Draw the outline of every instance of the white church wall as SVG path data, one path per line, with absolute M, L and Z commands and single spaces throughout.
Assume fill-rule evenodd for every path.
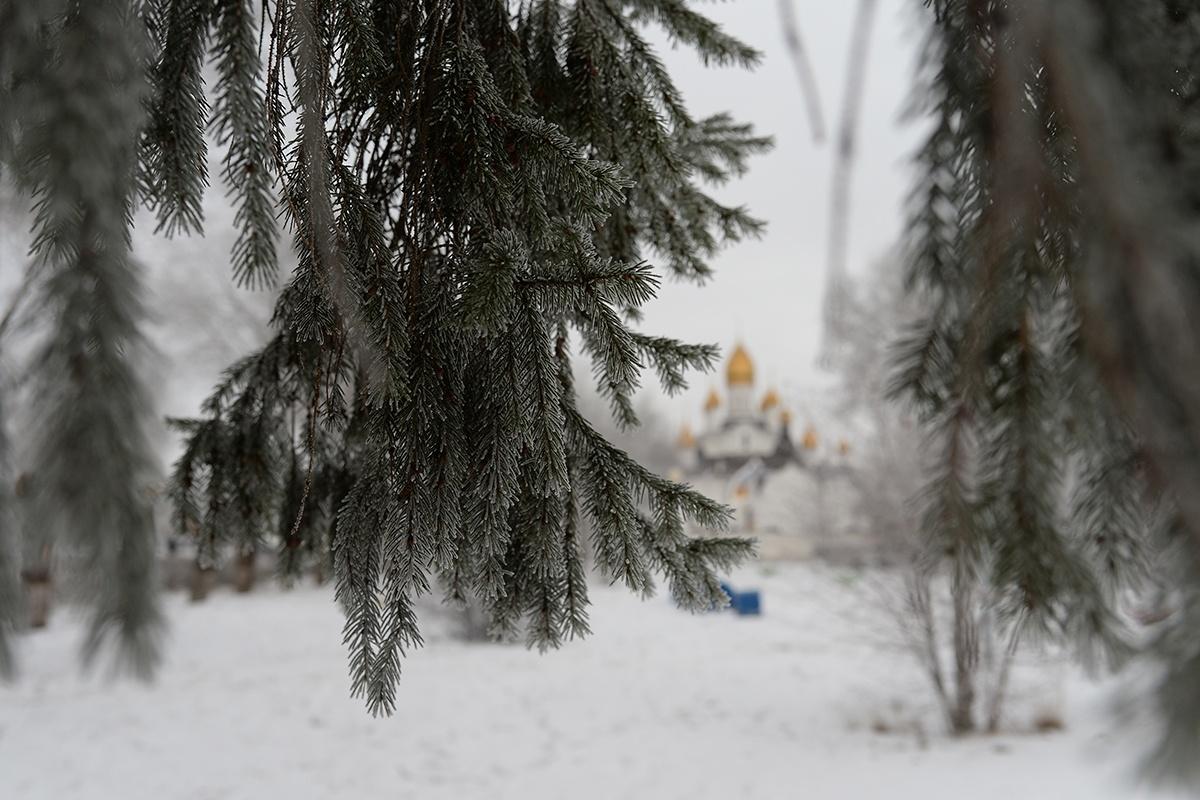
M 737 345 L 726 365 L 726 390 L 723 395 L 712 389 L 705 401 L 703 423 L 698 437 L 687 431 L 677 464 L 697 489 L 734 509 L 730 534 L 756 537 L 759 557 L 766 560 L 808 558 L 842 548 L 856 549 L 866 540 L 858 513 L 857 488 L 847 473 L 851 463 L 848 447 L 836 433 L 833 416 L 812 413 L 814 407 L 823 403 L 820 397 L 807 398 L 803 421 L 808 429 L 797 443 L 796 461 L 780 466 L 775 455 L 791 418 L 778 393 L 769 389 L 760 396 L 754 382 L 754 366 L 746 349 Z M 812 426 L 820 422 L 824 434 L 835 433 L 834 439 L 822 440 Z M 705 468 L 705 461 L 720 461 L 721 469 Z
M 705 456 L 709 458 L 752 457 L 765 457 L 774 450 L 777 436 L 772 431 L 764 429 L 750 422 L 734 422 L 727 426 L 704 436 L 701 441 L 701 448 Z

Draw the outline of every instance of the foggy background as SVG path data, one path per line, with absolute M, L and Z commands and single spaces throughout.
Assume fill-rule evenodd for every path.
M 855 2 L 796 0 L 795 15 L 818 83 L 826 130 L 824 142 L 814 142 L 801 91 L 784 37 L 775 0 L 749 0 L 745 2 L 705 4 L 704 8 L 730 32 L 763 52 L 762 64 L 754 71 L 703 67 L 699 60 L 659 39 L 665 61 L 697 117 L 727 109 L 737 119 L 753 122 L 758 132 L 775 136 L 775 150 L 751 160 L 749 174 L 714 191 L 724 203 L 745 204 L 769 225 L 763 238 L 726 249 L 713 260 L 715 276 L 703 287 L 671 280 L 646 308 L 645 331 L 720 345 L 726 357 L 736 340 L 743 340 L 755 357 L 759 386 L 777 385 L 788 401 L 803 403 L 804 389 L 820 379 L 815 364 L 820 338 L 821 308 L 826 275 L 830 185 Z M 847 265 L 852 276 L 889 252 L 900 237 L 910 177 L 909 159 L 919 141 L 921 125 L 901 119 L 909 98 L 921 37 L 913 5 L 902 0 L 881 0 L 872 32 L 859 125 L 853 179 Z M 687 393 L 669 406 L 673 424 L 694 419 L 708 387 L 721 385 L 719 374 L 694 377 Z

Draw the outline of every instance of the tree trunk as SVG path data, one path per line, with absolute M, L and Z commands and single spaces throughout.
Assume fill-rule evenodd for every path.
M 168 541 L 167 553 L 165 558 L 164 581 L 164 588 L 168 591 L 176 591 L 182 589 L 187 582 L 188 566 L 187 560 L 179 554 L 178 541 L 172 536 Z
M 481 603 L 477 600 L 471 598 L 460 611 L 461 636 L 464 641 L 473 642 L 481 642 L 489 640 L 489 618 Z
M 1019 643 L 1021 628 L 1019 621 L 1014 624 L 1009 641 L 1001 657 L 1001 661 L 995 688 L 989 702 L 987 729 L 988 733 L 996 733 L 999 729 L 1002 714 L 1003 706 L 1007 693 L 1011 668 Z
M 948 722 L 952 716 L 951 709 L 952 703 L 947 687 L 939 651 L 938 629 L 931 601 L 929 575 L 917 567 L 908 579 L 907 602 L 907 612 L 918 621 L 918 630 L 909 633 L 910 644 L 917 659 L 924 667 L 934 689 L 939 706 Z M 902 630 L 911 630 L 902 624 Z
M 955 570 L 951 589 L 953 596 L 954 630 L 953 639 L 955 666 L 955 694 L 949 721 L 952 733 L 959 736 L 975 730 L 974 708 L 976 697 L 975 683 L 979 656 L 979 644 L 973 600 L 973 580 L 964 556 L 959 555 L 955 561 Z
M 37 567 L 23 570 L 22 575 L 26 596 L 26 602 L 28 613 L 28 623 L 31 629 L 45 628 L 48 624 L 52 593 L 51 574 L 49 567 Z
M 52 601 L 52 548 L 50 544 L 43 544 L 36 554 L 28 553 L 27 559 L 31 564 L 22 568 L 21 577 L 24 589 L 29 628 L 40 629 L 47 627 Z M 15 482 L 14 493 L 17 500 L 24 501 L 29 497 L 31 479 L 29 473 L 21 473 Z
M 248 549 L 239 553 L 235 561 L 233 582 L 235 591 L 239 593 L 248 593 L 254 588 L 256 577 L 256 550 Z
M 189 587 L 190 597 L 191 602 L 195 603 L 205 601 L 215 581 L 215 571 L 211 566 L 203 565 L 198 557 L 193 563 Z

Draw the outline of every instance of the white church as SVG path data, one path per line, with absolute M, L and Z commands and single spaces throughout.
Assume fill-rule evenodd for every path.
M 725 365 L 725 393 L 710 389 L 703 407 L 703 423 L 695 430 L 685 423 L 676 441 L 676 476 L 735 509 L 734 533 L 751 535 L 759 540 L 759 555 L 767 559 L 804 558 L 849 546 L 863 535 L 855 497 L 860 488 L 854 477 L 851 446 L 845 437 L 823 442 L 814 419 L 808 419 L 799 440 L 793 438 L 793 414 L 773 387 L 757 393 L 754 361 L 746 348 L 737 343 Z

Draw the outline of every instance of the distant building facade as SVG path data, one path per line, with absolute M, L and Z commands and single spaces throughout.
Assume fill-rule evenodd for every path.
M 689 482 L 708 495 L 735 508 L 734 532 L 758 537 L 760 554 L 767 558 L 804 558 L 858 538 L 858 515 L 854 512 L 857 487 L 851 464 L 851 445 L 845 438 L 822 442 L 813 419 L 807 420 L 799 439 L 792 439 L 793 415 L 776 389 L 769 387 L 758 394 L 754 362 L 744 344 L 736 344 L 724 368 L 725 393 L 710 389 L 702 409 L 702 424 L 695 429 L 685 423 L 676 441 L 676 477 Z
M 768 470 L 777 470 L 800 459 L 790 435 L 791 413 L 781 406 L 780 397 L 774 389 L 770 389 L 760 398 L 756 397 L 754 364 L 745 348 L 738 343 L 725 368 L 727 392 L 724 398 L 714 389 L 710 390 L 704 406 L 704 422 L 701 430 L 694 434 L 688 425 L 682 430 L 678 441 L 680 465 L 688 473 L 704 472 L 719 475 L 730 475 L 756 461 L 760 462 Z

